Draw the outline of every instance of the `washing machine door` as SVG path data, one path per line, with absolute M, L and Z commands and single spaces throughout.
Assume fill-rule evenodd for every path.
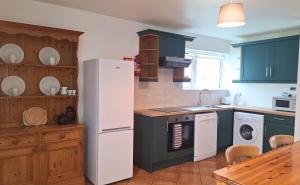
M 244 123 L 240 125 L 238 134 L 240 138 L 243 142 L 251 144 L 252 143 L 256 141 L 257 137 L 257 131 L 255 127 L 252 124 L 248 123 Z

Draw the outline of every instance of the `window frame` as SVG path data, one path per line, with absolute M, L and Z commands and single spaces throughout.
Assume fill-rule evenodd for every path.
M 201 88 L 197 88 L 196 73 L 197 75 L 197 58 L 204 58 L 213 59 L 217 59 L 220 61 L 219 76 L 219 81 L 218 88 L 210 89 L 211 90 L 221 90 L 222 88 L 222 83 L 223 77 L 222 79 L 223 73 L 223 69 L 224 65 L 223 62 L 225 58 L 225 54 L 221 53 L 212 52 L 197 50 L 189 49 L 185 49 L 187 50 L 186 54 L 186 58 L 189 54 L 192 58 L 192 64 L 191 62 L 192 67 L 191 72 L 192 72 L 191 77 L 191 82 L 184 82 L 183 86 L 182 84 L 182 89 L 185 90 L 201 90 Z M 188 87 L 187 84 L 190 84 Z M 203 88 L 206 89 L 208 88 Z

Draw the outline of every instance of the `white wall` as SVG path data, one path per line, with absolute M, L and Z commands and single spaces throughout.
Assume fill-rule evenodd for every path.
M 80 37 L 79 54 L 80 68 L 83 60 L 98 57 L 116 59 L 120 59 L 126 56 L 132 57 L 138 54 L 138 38 L 136 32 L 149 28 L 170 31 L 165 29 L 129 21 L 79 10 L 28 0 L 0 0 L 0 19 L 5 20 L 34 24 L 52 27 L 56 27 L 81 31 L 86 32 Z M 194 44 L 191 48 L 196 47 L 211 50 L 215 49 L 219 52 L 228 50 L 229 45 L 227 41 L 209 38 L 202 36 L 196 39 L 198 44 Z M 82 120 L 82 97 L 83 91 L 81 90 L 82 84 L 82 73 L 80 69 L 79 74 L 79 89 L 81 93 L 79 103 L 79 116 Z M 202 47 L 209 43 L 209 47 Z
M 199 90 L 182 90 L 182 83 L 173 83 L 173 69 L 159 68 L 159 81 L 154 83 L 152 82 L 138 82 L 139 78 L 135 78 L 135 108 L 136 110 L 156 108 L 165 107 L 188 106 L 193 106 L 198 104 L 199 100 Z M 210 94 L 205 94 L 201 95 L 201 104 L 221 104 L 221 97 L 228 96 L 228 90 L 212 90 Z

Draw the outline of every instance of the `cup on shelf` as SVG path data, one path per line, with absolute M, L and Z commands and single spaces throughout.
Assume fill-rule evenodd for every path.
M 53 66 L 54 65 L 56 64 L 56 58 L 54 57 L 49 57 L 49 64 Z
M 17 55 L 15 54 L 11 54 L 10 53 L 9 58 L 10 63 L 15 64 L 17 61 Z
M 72 95 L 76 95 L 76 90 L 72 90 Z
M 56 88 L 55 87 L 51 87 L 50 90 L 50 94 L 51 96 L 55 96 L 56 94 Z
M 67 91 L 68 87 L 61 87 L 61 92 L 60 90 L 61 95 L 67 95 Z
M 13 87 L 15 88 L 12 88 L 12 96 L 19 96 L 19 89 L 17 87 Z
M 70 95 L 72 95 L 73 91 L 74 90 L 67 90 L 67 94 Z

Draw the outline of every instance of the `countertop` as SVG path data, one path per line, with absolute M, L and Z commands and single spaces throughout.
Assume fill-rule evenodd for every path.
M 299 184 L 300 180 L 300 142 L 274 150 L 266 153 L 262 155 L 255 158 L 244 161 L 236 165 L 226 167 L 222 169 L 218 170 L 214 172 L 214 176 L 217 181 L 219 185 L 250 185 L 254 184 L 275 185 L 294 185 Z
M 277 115 L 286 116 L 295 117 L 295 113 L 292 112 L 276 111 L 269 108 L 253 107 L 244 106 L 224 105 L 217 105 L 218 108 L 212 108 L 205 110 L 192 111 L 176 112 L 167 113 L 153 110 L 149 109 L 139 110 L 135 110 L 135 114 L 138 114 L 151 117 L 170 116 L 176 115 L 189 114 L 195 114 L 199 113 L 212 112 L 226 110 L 232 110 L 243 111 L 259 113 Z

